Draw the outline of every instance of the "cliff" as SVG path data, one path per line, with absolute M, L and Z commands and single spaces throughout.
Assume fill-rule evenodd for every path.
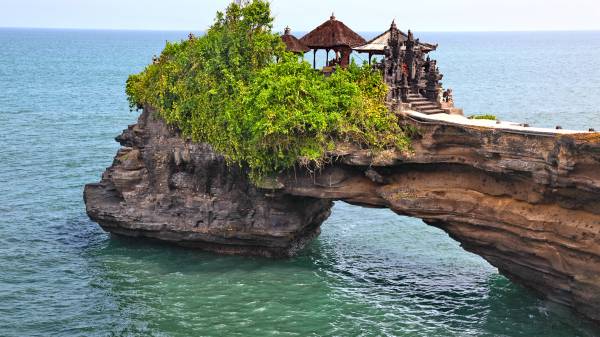
M 467 250 L 481 256 L 511 279 L 532 289 L 549 300 L 566 305 L 594 320 L 600 321 L 600 143 L 593 134 L 555 134 L 516 131 L 420 120 L 402 116 L 401 122 L 417 128 L 420 134 L 414 138 L 412 152 L 391 151 L 373 155 L 369 151 L 341 145 L 332 155 L 332 163 L 315 174 L 299 169 L 262 183 L 260 188 L 249 183 L 243 169 L 229 165 L 208 146 L 183 140 L 178 133 L 145 111 L 136 125 L 131 126 L 117 139 L 123 146 L 99 183 L 85 186 L 85 198 L 88 215 L 109 232 L 122 235 L 151 238 L 221 253 L 259 255 L 272 257 L 291 256 L 319 233 L 319 226 L 329 216 L 333 199 L 363 206 L 389 208 L 397 213 L 422 219 L 428 224 L 443 229 Z
M 214 153 L 210 146 L 182 140 L 177 131 L 168 127 L 161 121 L 154 118 L 151 113 L 145 112 L 140 116 L 138 123 L 129 127 L 117 139 L 123 147 L 119 150 L 111 167 L 105 171 L 99 184 L 90 184 L 85 187 L 84 198 L 88 215 L 108 232 L 128 236 L 152 238 L 219 253 L 253 255 L 272 257 L 291 256 L 319 233 L 319 226 L 330 214 L 333 201 L 287 195 L 274 196 L 256 188 L 247 179 L 246 173 L 236 166 L 227 165 L 224 158 Z

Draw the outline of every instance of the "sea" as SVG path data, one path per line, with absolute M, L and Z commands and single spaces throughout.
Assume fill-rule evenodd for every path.
M 0 29 L 0 336 L 353 336 L 538 336 L 551 337 L 600 336 L 600 328 L 568 310 L 538 298 L 519 285 L 511 283 L 482 258 L 466 252 L 445 233 L 416 219 L 399 216 L 389 211 L 359 208 L 340 202 L 335 205 L 332 216 L 322 225 L 322 234 L 295 258 L 281 260 L 223 256 L 140 240 L 111 237 L 86 216 L 82 195 L 84 184 L 99 181 L 103 170 L 110 165 L 119 146 L 113 138 L 137 119 L 137 113 L 129 110 L 123 87 L 129 74 L 140 72 L 164 46 L 165 42 L 186 39 L 188 32 Z M 465 114 L 492 114 L 503 120 L 528 123 L 534 126 L 600 130 L 600 32 L 515 32 L 507 33 L 417 33 L 423 42 L 440 43 L 433 55 L 444 75 L 443 85 L 453 89 L 456 105 L 464 108 Z

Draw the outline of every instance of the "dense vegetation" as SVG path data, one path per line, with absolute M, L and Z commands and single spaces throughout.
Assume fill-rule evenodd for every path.
M 178 43 L 168 43 L 159 58 L 141 73 L 130 77 L 127 83 L 127 92 L 132 107 L 153 106 L 165 121 L 179 128 L 184 135 L 196 141 L 209 143 L 229 160 L 247 166 L 254 178 L 278 172 L 300 162 L 318 166 L 325 160 L 327 151 L 333 149 L 336 142 L 347 141 L 377 150 L 396 147 L 405 148 L 409 141 L 396 122 L 395 115 L 384 105 L 387 88 L 380 73 L 366 65 L 360 66 L 353 64 L 346 70 L 339 70 L 327 78 L 293 54 L 286 52 L 279 35 L 272 33 L 272 19 L 268 2 L 261 0 L 255 0 L 245 7 L 230 5 L 224 13 L 219 12 L 213 25 L 201 38 L 194 37 Z

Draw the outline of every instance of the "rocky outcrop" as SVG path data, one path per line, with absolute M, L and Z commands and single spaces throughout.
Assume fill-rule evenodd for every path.
M 419 135 L 414 139 L 412 151 L 402 152 L 392 151 L 375 154 L 349 146 L 340 146 L 332 156 L 332 163 L 314 175 L 300 169 L 284 174 L 259 188 L 249 183 L 243 170 L 229 165 L 208 146 L 182 140 L 177 133 L 145 111 L 137 124 L 125 131 L 117 140 L 123 145 L 112 166 L 104 173 L 101 183 L 86 185 L 85 196 L 88 214 L 107 231 L 122 235 L 152 238 L 223 253 L 275 256 L 291 256 L 318 234 L 320 224 L 328 217 L 333 200 L 342 200 L 356 205 L 389 208 L 399 214 L 413 216 L 444 230 L 467 250 L 483 257 L 509 278 L 534 290 L 550 300 L 571 307 L 590 318 L 600 321 L 600 143 L 594 134 L 566 135 L 540 134 L 453 124 L 425 122 L 404 117 L 400 121 L 417 129 Z
M 84 197 L 88 215 L 108 232 L 126 236 L 152 238 L 177 244 L 227 254 L 261 255 L 270 257 L 291 256 L 319 233 L 319 226 L 329 215 L 332 204 L 330 200 L 284 195 L 273 196 L 254 187 L 246 178 L 245 172 L 237 166 L 228 166 L 224 159 L 213 152 L 210 146 L 182 140 L 177 131 L 167 127 L 149 113 L 142 113 L 137 124 L 128 127 L 117 140 L 122 145 L 111 167 L 105 171 L 99 184 L 90 184 L 85 187 Z

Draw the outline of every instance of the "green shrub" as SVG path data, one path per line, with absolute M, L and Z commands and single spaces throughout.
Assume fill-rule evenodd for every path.
M 469 119 L 480 120 L 493 120 L 493 121 L 497 120 L 497 117 L 493 115 L 489 115 L 489 114 L 487 115 L 478 115 L 470 116 Z
M 158 60 L 139 74 L 130 76 L 127 82 L 127 92 L 132 109 L 147 105 L 154 107 L 166 122 L 179 128 L 185 136 L 195 141 L 208 143 L 230 161 L 247 166 L 255 179 L 287 169 L 299 162 L 319 166 L 325 161 L 327 150 L 332 150 L 337 142 L 347 141 L 376 150 L 391 148 L 406 148 L 410 142 L 398 125 L 396 117 L 385 105 L 386 87 L 381 74 L 366 65 L 359 66 L 352 64 L 348 69 L 338 70 L 327 78 L 293 54 L 287 53 L 279 35 L 272 33 L 272 19 L 268 2 L 261 0 L 255 0 L 246 6 L 229 5 L 225 13 L 218 13 L 214 24 L 204 36 L 176 43 L 168 43 Z

